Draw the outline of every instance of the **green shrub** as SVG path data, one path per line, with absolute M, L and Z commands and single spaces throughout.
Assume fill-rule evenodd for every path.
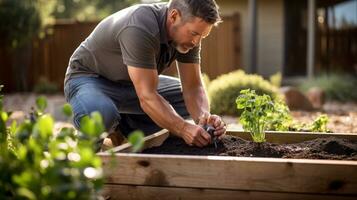
M 51 25 L 56 21 L 52 15 L 53 12 L 56 8 L 58 3 L 57 0 L 0 0 L 0 41 L 5 42 L 2 44 L 10 48 L 17 48 L 23 45 L 30 43 L 32 38 L 38 36 L 41 38 L 43 38 L 47 32 L 51 30 L 46 26 Z
M 278 97 L 278 88 L 273 85 L 268 81 L 264 80 L 261 76 L 257 75 L 253 75 L 247 74 L 242 70 L 238 70 L 233 72 L 219 76 L 219 77 L 211 82 L 208 88 L 208 95 L 210 100 L 211 112 L 216 114 L 233 115 L 238 115 L 241 113 L 236 109 L 236 105 L 235 103 L 236 99 L 239 95 L 241 90 L 248 89 L 255 90 L 257 94 L 266 94 L 270 96 L 274 99 Z
M 281 72 L 278 72 L 274 74 L 269 77 L 269 81 L 272 82 L 270 83 L 277 87 L 279 88 L 281 85 L 282 80 L 282 76 Z
M 208 75 L 204 73 L 202 75 L 202 80 L 205 88 L 207 89 L 209 86 L 211 80 L 210 79 Z
M 333 73 L 331 74 L 324 73 L 311 80 L 304 81 L 299 87 L 301 89 L 306 92 L 309 89 L 313 87 L 318 87 L 322 89 L 325 93 L 328 100 L 335 100 L 344 102 L 349 101 L 357 101 L 357 88 L 356 90 L 357 82 L 357 78 L 352 75 L 344 74 Z
M 41 77 L 34 87 L 33 91 L 36 93 L 45 94 L 54 94 L 58 92 L 59 92 L 59 86 L 54 83 L 50 82 L 47 78 L 43 77 Z
M 2 100 L 3 96 L 0 96 L 0 199 L 36 199 L 40 200 L 51 199 L 81 199 L 85 200 L 90 199 L 103 199 L 100 195 L 101 189 L 103 185 L 102 164 L 100 157 L 96 155 L 95 150 L 98 138 L 104 131 L 104 127 L 101 116 L 98 112 L 94 112 L 89 116 L 82 118 L 80 131 L 66 127 L 61 129 L 58 133 L 54 134 L 53 129 L 55 123 L 51 115 L 43 113 L 47 105 L 46 98 L 42 97 L 37 98 L 36 103 L 37 109 L 30 113 L 30 118 L 19 124 L 14 120 L 8 127 L 10 114 L 12 113 L 4 111 Z M 141 149 L 143 145 L 143 132 L 137 131 L 129 135 L 129 141 L 134 146 L 133 150 L 137 151 Z M 63 106 L 63 111 L 66 116 L 72 117 L 72 110 L 68 103 Z M 0 84 L 0 92 L 2 87 Z
M 1 126 L 0 133 L 1 137 L 0 144 L 1 148 L 0 157 L 0 199 L 96 199 L 99 195 L 99 191 L 102 187 L 103 181 L 101 165 L 101 160 L 95 153 L 93 149 L 95 142 L 97 136 L 103 132 L 104 128 L 100 114 L 94 113 L 88 118 L 86 122 L 81 122 L 83 127 L 94 124 L 96 128 L 86 131 L 76 132 L 74 128 L 64 128 L 56 135 L 53 134 L 54 119 L 51 116 L 43 113 L 46 105 L 46 99 L 40 98 L 36 101 L 38 109 L 32 113 L 30 118 L 17 126 L 15 122 L 9 127 L 4 126 L 8 120 L 9 114 L 1 109 L 1 117 L 0 122 Z

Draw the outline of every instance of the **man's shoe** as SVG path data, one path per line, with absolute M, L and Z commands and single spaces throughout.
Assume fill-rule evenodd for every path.
M 103 141 L 102 148 L 101 146 L 101 151 L 105 151 L 120 145 L 126 142 L 127 142 L 127 140 L 120 131 L 116 131 L 109 134 Z

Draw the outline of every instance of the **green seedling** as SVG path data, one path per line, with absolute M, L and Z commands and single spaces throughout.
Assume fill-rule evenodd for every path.
M 327 115 L 321 115 L 316 118 L 312 123 L 307 125 L 299 123 L 293 122 L 292 117 L 288 108 L 282 101 L 274 101 L 267 95 L 257 95 L 254 90 L 247 89 L 240 92 L 241 94 L 236 100 L 237 108 L 243 111 L 240 117 L 240 122 L 243 126 L 244 130 L 248 131 L 252 134 L 253 141 L 258 142 L 265 142 L 265 130 L 282 131 L 287 131 L 292 130 L 297 131 L 320 132 L 331 132 L 327 128 L 328 119 Z
M 265 129 L 268 123 L 267 122 L 269 118 L 269 113 L 272 113 L 274 109 L 274 104 L 269 95 L 257 95 L 254 90 L 247 89 L 240 92 L 241 95 L 236 99 L 237 108 L 243 111 L 240 117 L 240 122 L 243 126 L 244 130 L 249 131 L 252 137 L 253 141 L 258 143 L 265 142 Z

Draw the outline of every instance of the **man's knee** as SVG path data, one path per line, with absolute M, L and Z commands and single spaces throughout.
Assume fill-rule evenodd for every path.
M 117 109 L 115 105 L 110 98 L 100 94 L 91 94 L 93 95 L 85 94 L 82 95 L 80 94 L 72 98 L 69 103 L 73 106 L 74 119 L 73 117 L 74 124 L 79 130 L 82 117 L 90 115 L 93 112 L 98 111 L 102 116 L 104 125 L 107 131 L 112 130 L 117 125 L 119 120 L 120 120 L 120 116 Z

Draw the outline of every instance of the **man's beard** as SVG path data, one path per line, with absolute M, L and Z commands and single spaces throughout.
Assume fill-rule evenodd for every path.
M 173 40 L 172 45 L 179 53 L 184 54 L 188 53 L 190 49 L 188 48 L 186 48 L 180 45 L 174 41 Z
M 191 48 L 186 48 L 182 46 L 184 45 L 180 45 L 175 39 L 171 42 L 173 43 L 171 44 L 179 53 L 184 54 L 188 53 L 190 49 Z M 183 24 L 183 23 L 180 24 L 173 27 L 173 32 L 176 33 L 177 33 L 178 28 L 184 25 Z

